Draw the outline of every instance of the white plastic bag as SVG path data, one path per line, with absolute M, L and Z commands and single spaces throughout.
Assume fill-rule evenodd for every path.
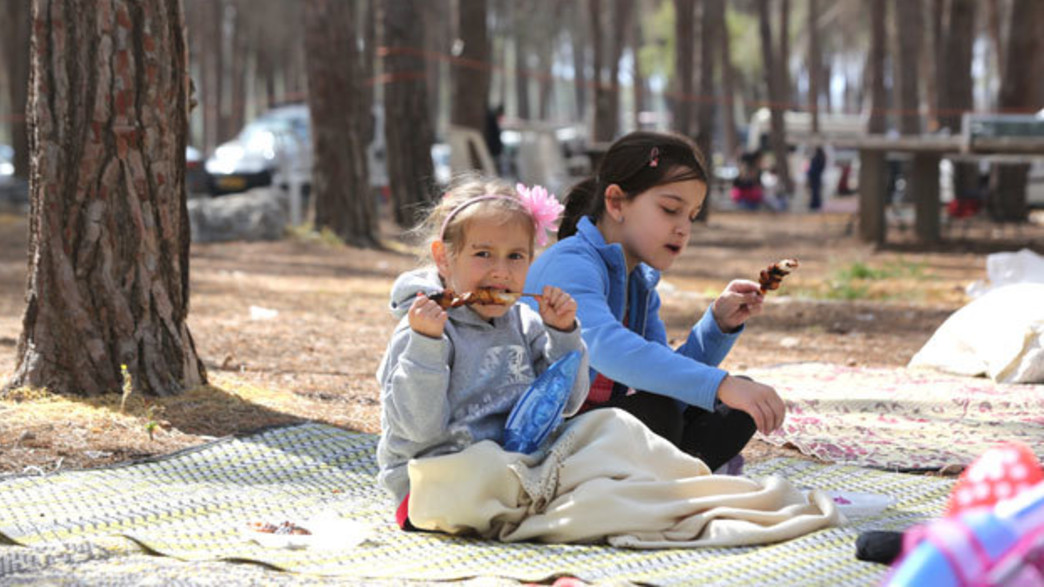
M 910 361 L 909 367 L 931 367 L 948 372 L 963 375 L 986 375 L 998 382 L 1009 383 L 1044 383 L 1044 283 L 1018 283 L 992 289 L 959 310 L 949 317 Z

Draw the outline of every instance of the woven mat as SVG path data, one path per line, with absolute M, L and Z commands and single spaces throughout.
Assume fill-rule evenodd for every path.
M 762 439 L 778 446 L 792 444 L 804 453 L 826 461 L 893 470 L 937 469 L 950 465 L 967 465 L 988 448 L 1002 441 L 1018 440 L 1030 446 L 1037 455 L 1044 455 L 1044 385 L 998 384 L 989 379 L 950 375 L 926 369 L 894 369 L 847 367 L 831 364 L 804 363 L 752 370 L 747 374 L 759 381 L 773 386 L 787 402 L 789 411 L 782 429 Z
M 141 550 L 187 561 L 250 561 L 292 572 L 343 578 L 436 580 L 491 576 L 535 581 L 568 574 L 587 581 L 615 580 L 658 584 L 738 584 L 867 584 L 880 580 L 886 568 L 854 560 L 854 538 L 865 529 L 901 529 L 941 513 L 951 481 L 782 458 L 748 467 L 749 476 L 780 474 L 801 486 L 888 494 L 897 504 L 878 516 L 775 545 L 744 548 L 636 551 L 597 546 L 505 544 L 433 534 L 401 532 L 394 526 L 388 501 L 375 485 L 375 437 L 313 423 L 270 430 L 252 437 L 214 443 L 151 462 L 112 468 L 68 472 L 42 477 L 18 477 L 0 482 L 0 537 L 29 548 L 0 548 L 0 575 L 23 568 L 47 569 L 41 558 L 63 565 L 89 564 L 94 577 L 109 569 L 123 577 L 154 577 Z M 372 538 L 355 548 L 343 550 L 286 550 L 265 548 L 243 540 L 240 531 L 247 520 L 305 520 L 319 510 L 331 511 L 372 528 Z

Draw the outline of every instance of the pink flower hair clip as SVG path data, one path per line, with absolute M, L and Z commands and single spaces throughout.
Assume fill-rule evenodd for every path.
M 555 229 L 554 224 L 564 209 L 564 205 L 559 202 L 557 198 L 543 187 L 535 185 L 530 188 L 521 183 L 517 183 L 516 190 L 520 201 L 533 218 L 535 226 L 535 234 L 538 245 L 543 246 L 548 242 L 547 232 Z
M 659 163 L 659 155 L 660 155 L 658 147 L 653 147 L 650 152 L 649 157 L 649 167 L 654 168 L 658 167 Z

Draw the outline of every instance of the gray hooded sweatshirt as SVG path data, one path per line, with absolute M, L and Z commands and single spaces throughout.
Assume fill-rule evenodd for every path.
M 507 418 L 516 402 L 532 382 L 555 361 L 574 349 L 583 351 L 582 363 L 565 410 L 566 415 L 575 414 L 586 397 L 589 385 L 586 349 L 581 337 L 579 324 L 569 333 L 545 325 L 539 315 L 527 305 L 515 303 L 504 316 L 488 321 L 466 306 L 449 309 L 443 336 L 437 339 L 416 333 L 410 328 L 406 314 L 418 291 L 430 294 L 444 290 L 437 271 L 431 268 L 402 273 L 392 288 L 391 311 L 401 318 L 392 336 L 377 373 L 382 390 L 382 432 L 377 451 L 379 468 L 378 481 L 399 504 L 410 491 L 406 465 L 410 459 L 458 452 L 482 439 L 501 442 Z

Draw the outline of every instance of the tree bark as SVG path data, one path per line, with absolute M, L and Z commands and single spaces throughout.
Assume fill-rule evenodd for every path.
M 374 103 L 375 76 L 377 33 L 376 29 L 377 19 L 377 0 L 365 0 L 363 19 L 363 47 L 360 53 L 360 74 L 362 82 L 359 95 L 362 117 L 361 131 L 364 145 L 370 145 L 375 140 L 376 127 L 373 109 Z
M 985 5 L 987 16 L 987 28 L 993 51 L 996 62 L 996 70 L 1003 76 L 1005 69 L 1005 61 L 1004 40 L 1002 35 L 1001 18 L 1001 8 L 999 0 L 986 0 Z
M 775 170 L 779 179 L 779 183 L 789 196 L 792 191 L 792 184 L 790 180 L 784 114 L 786 107 L 786 101 L 782 93 L 781 78 L 774 69 L 783 66 L 774 59 L 771 28 L 771 15 L 769 7 L 769 0 L 758 0 L 759 22 L 759 28 L 762 46 L 763 67 L 771 116 L 770 141 L 776 165 Z
M 34 0 L 29 118 L 32 139 L 29 268 L 26 309 L 17 352 L 17 367 L 9 385 L 41 387 L 60 393 L 91 395 L 122 391 L 124 364 L 135 392 L 154 395 L 171 395 L 206 382 L 206 375 L 186 323 L 189 297 L 189 228 L 184 187 L 188 102 L 187 56 L 181 0 L 157 0 L 146 3 L 118 0 L 100 6 L 88 0 Z
M 317 229 L 328 228 L 349 244 L 360 246 L 374 246 L 377 242 L 376 204 L 370 191 L 366 154 L 361 123 L 368 113 L 363 108 L 359 50 L 355 40 L 354 3 L 340 0 L 307 0 L 304 5 L 306 63 L 308 84 L 308 102 L 311 120 L 311 137 L 313 148 L 312 191 L 315 203 L 315 223 Z
M 463 50 L 454 63 L 453 74 L 452 123 L 457 126 L 470 128 L 483 137 L 487 114 L 491 80 L 490 59 L 490 41 L 487 32 L 487 0 L 459 0 L 458 17 L 458 36 L 463 42 Z M 472 168 L 481 169 L 479 154 L 473 152 L 470 156 Z
M 12 147 L 14 151 L 14 175 L 27 180 L 30 171 L 29 154 L 29 142 L 26 118 L 30 71 L 30 6 L 25 0 L 5 0 L 2 4 L 5 17 L 0 30 L 2 37 L 0 48 L 7 77 L 8 101 L 11 109 L 10 124 Z
M 430 201 L 429 190 L 433 177 L 431 147 L 434 142 L 434 132 L 428 109 L 428 97 L 425 79 L 425 61 L 421 53 L 423 34 L 421 21 L 415 17 L 421 11 L 420 0 L 384 0 L 382 4 L 382 21 L 384 40 L 383 70 L 386 81 L 384 95 L 388 174 L 395 221 L 400 227 L 412 227 L 423 205 Z
M 822 70 L 822 57 L 820 49 L 818 22 L 819 13 L 818 0 L 808 0 L 809 4 L 807 25 L 809 41 L 807 67 L 809 79 L 808 109 L 811 116 L 811 127 L 813 135 L 818 135 L 820 131 L 819 114 L 820 77 Z
M 645 43 L 641 13 L 640 9 L 632 24 L 630 41 L 633 57 L 633 100 L 634 104 L 633 119 L 633 125 L 635 129 L 641 129 L 640 115 L 646 108 L 646 80 L 641 65 L 640 52 Z
M 1043 49 L 1038 33 L 1038 27 L 1044 20 L 1044 6 L 1037 0 L 1014 0 L 1011 12 L 1005 63 L 999 97 L 999 105 L 1002 111 L 1015 112 L 1031 112 L 1038 107 L 1042 98 L 1037 80 L 1044 67 L 1044 59 L 1040 54 Z M 991 202 L 991 213 L 996 220 L 1019 222 L 1026 220 L 1028 213 L 1026 195 L 1028 164 L 1012 165 L 994 165 L 992 182 L 995 188 Z
M 527 57 L 529 53 L 527 25 L 526 20 L 523 16 L 524 11 L 528 8 L 527 0 L 522 0 L 513 6 L 514 37 L 515 41 L 514 46 L 516 109 L 516 116 L 521 120 L 528 120 L 532 117 L 530 101 L 530 78 Z
M 633 10 L 634 0 L 615 0 L 612 16 L 612 33 L 609 39 L 611 44 L 610 55 L 610 64 L 609 95 L 605 98 L 607 102 L 607 108 L 603 111 L 604 116 L 599 124 L 600 134 L 603 140 L 610 141 L 614 139 L 618 133 L 620 116 L 620 101 L 621 95 L 619 75 L 622 56 Z
M 720 31 L 721 76 L 723 97 L 723 122 L 726 147 L 726 159 L 731 161 L 735 159 L 740 148 L 735 115 L 734 93 L 735 89 L 733 65 L 731 59 L 730 35 L 727 27 L 726 10 L 722 9 L 718 15 L 719 19 L 717 25 Z
M 717 97 L 715 76 L 717 57 L 716 52 L 719 46 L 718 36 L 721 32 L 718 23 L 724 19 L 720 15 L 724 10 L 724 0 L 703 0 L 703 13 L 701 19 L 701 37 L 700 41 L 701 61 L 699 84 L 699 93 L 700 97 L 697 110 L 697 127 L 696 142 L 707 158 L 709 163 L 712 148 L 713 128 L 716 111 Z
M 694 64 L 695 4 L 695 0 L 674 0 L 675 18 L 674 93 L 672 102 L 673 122 L 672 126 L 677 132 L 686 136 L 692 136 L 693 116 L 692 100 L 694 92 Z
M 945 69 L 943 65 L 945 41 L 945 29 L 944 25 L 947 6 L 946 0 L 930 0 L 928 26 L 931 49 L 928 53 L 930 57 L 930 73 L 926 79 L 926 102 L 928 109 L 926 131 L 935 132 L 940 126 L 939 109 L 941 101 L 940 93 L 945 87 Z
M 243 128 L 245 122 L 247 102 L 247 91 L 246 87 L 249 63 L 248 58 L 251 52 L 246 28 L 245 15 L 248 7 L 240 0 L 230 5 L 231 37 L 230 41 L 232 49 L 230 60 L 230 97 L 228 115 L 228 127 L 230 136 Z
M 940 124 L 955 134 L 961 132 L 961 120 L 963 113 L 973 109 L 973 83 L 971 71 L 972 57 L 972 49 L 975 33 L 976 0 L 950 0 L 949 21 L 945 41 L 945 55 L 942 65 L 945 77 L 940 94 Z M 957 197 L 977 192 L 979 188 L 978 165 L 974 163 L 957 163 L 954 167 L 954 190 Z
M 603 14 L 603 7 L 602 0 L 589 0 L 588 4 L 592 34 L 592 49 L 594 53 L 593 81 L 594 85 L 594 108 L 592 128 L 592 134 L 594 142 L 608 142 L 613 140 L 615 135 L 615 124 L 612 119 L 613 83 L 611 79 L 606 79 L 605 65 L 604 61 L 607 55 L 611 61 L 615 51 L 607 41 L 604 28 L 606 19 Z M 617 66 L 610 62 L 610 71 L 618 71 Z
M 586 61 L 587 48 L 586 37 L 584 33 L 587 24 L 584 19 L 580 17 L 583 9 L 581 0 L 577 0 L 573 6 L 574 14 L 573 25 L 569 31 L 572 48 L 572 57 L 574 72 L 574 94 L 576 105 L 576 120 L 583 121 L 587 112 L 587 88 L 588 82 L 586 74 Z
M 719 23 L 723 20 L 724 0 L 703 0 L 702 7 L 700 45 L 701 59 L 699 85 L 699 100 L 697 108 L 697 125 L 696 142 L 704 157 L 706 172 L 709 178 L 714 178 L 713 161 L 713 140 L 717 98 L 715 75 L 716 54 L 719 47 L 718 37 L 720 33 Z M 708 221 L 711 209 L 709 197 L 697 217 L 702 223 Z M 708 187 L 713 188 L 713 180 Z
M 886 20 L 887 16 L 885 0 L 870 0 L 871 41 L 868 59 L 868 76 L 870 84 L 870 115 L 868 121 L 868 132 L 872 134 L 884 134 L 887 128 L 886 109 L 887 97 L 884 76 L 885 69 L 886 49 Z
M 918 82 L 920 78 L 919 65 L 921 56 L 923 31 L 922 20 L 923 6 L 921 0 L 895 0 L 894 5 L 894 16 L 898 39 L 898 44 L 895 61 L 895 71 L 896 91 L 899 114 L 898 119 L 898 131 L 904 135 L 917 135 L 921 133 Z

